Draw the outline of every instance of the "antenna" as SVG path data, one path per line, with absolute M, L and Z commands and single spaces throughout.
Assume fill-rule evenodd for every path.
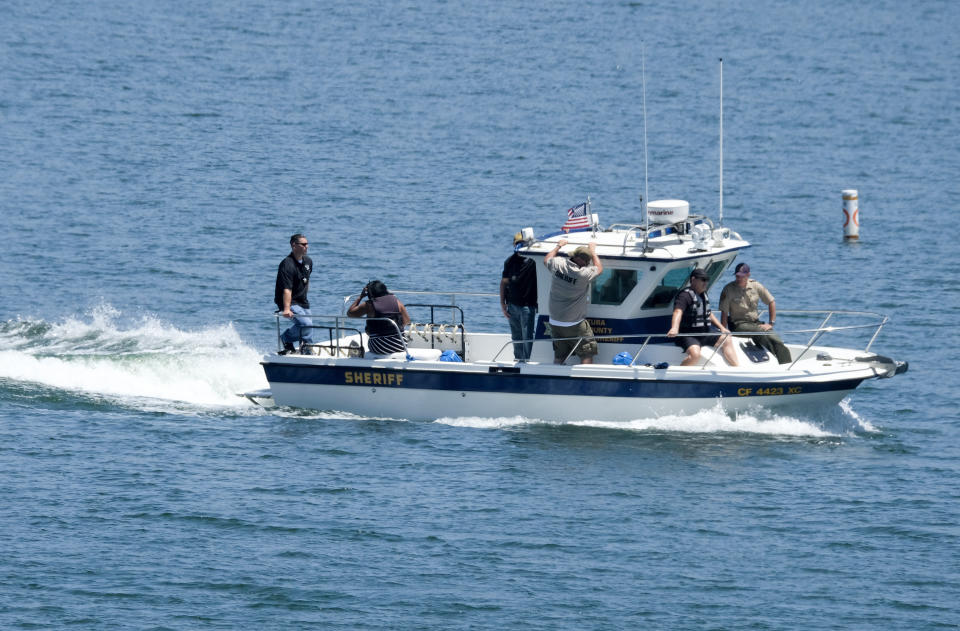
M 719 60 L 720 80 L 720 97 L 719 152 L 719 226 L 722 227 L 723 219 L 723 61 L 721 57 Z
M 641 41 L 642 99 L 643 127 L 644 176 L 644 192 L 641 199 L 644 218 L 644 252 L 648 251 L 649 220 L 647 202 L 649 197 L 648 192 L 648 172 L 647 136 L 645 93 L 645 44 Z
M 591 227 L 591 234 L 595 237 L 597 230 L 598 226 L 598 222 L 594 221 L 595 217 L 591 212 L 591 200 L 588 194 L 586 202 L 586 210 L 585 208 L 586 215 Z

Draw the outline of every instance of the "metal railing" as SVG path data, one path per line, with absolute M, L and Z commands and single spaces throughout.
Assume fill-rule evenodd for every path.
M 389 292 L 394 295 L 413 296 L 448 297 L 450 302 L 446 303 L 434 302 L 436 303 L 430 303 L 438 308 L 444 307 L 449 308 L 458 309 L 462 315 L 462 310 L 458 306 L 461 297 L 467 297 L 473 298 L 478 297 L 498 297 L 498 294 L 487 292 L 447 292 L 425 291 L 416 291 L 398 290 Z M 348 308 L 356 299 L 357 295 L 352 294 L 343 298 L 341 309 L 342 314 L 346 314 Z M 404 306 L 414 306 L 413 304 L 409 305 Z
M 421 323 L 411 322 L 410 335 L 419 334 L 429 338 L 430 348 L 434 348 L 447 335 L 455 342 L 459 334 L 459 354 L 464 359 L 466 355 L 466 335 L 464 323 L 464 311 L 457 303 L 458 297 L 466 296 L 477 297 L 497 297 L 495 293 L 398 291 L 393 293 L 408 295 L 433 296 L 450 296 L 450 303 L 405 303 L 404 307 L 429 309 L 429 322 Z M 390 322 L 403 345 L 405 353 L 409 354 L 407 340 L 404 336 L 404 329 L 399 327 L 395 321 L 389 318 L 355 318 L 346 315 L 347 306 L 353 303 L 357 296 L 353 295 L 343 298 L 342 315 L 315 315 L 299 316 L 312 320 L 333 320 L 334 324 L 297 324 L 300 328 L 299 343 L 303 346 L 303 330 L 327 330 L 328 344 L 308 343 L 308 346 L 327 348 L 333 356 L 340 356 L 341 349 L 356 350 L 356 347 L 344 347 L 341 343 L 345 332 L 359 335 L 359 356 L 364 357 L 369 334 L 359 328 L 343 324 L 345 320 L 383 321 Z M 275 316 L 277 323 L 277 350 L 283 349 L 281 320 L 287 322 L 298 318 L 284 318 L 278 312 Z M 438 323 L 438 312 L 450 310 L 450 321 Z
M 335 324 L 314 324 L 306 325 L 297 323 L 300 329 L 298 342 L 301 348 L 304 344 L 303 330 L 307 329 L 311 331 L 325 329 L 327 330 L 327 344 L 312 342 L 307 343 L 308 347 L 326 348 L 333 356 L 340 356 L 341 350 L 345 348 L 348 352 L 357 349 L 357 347 L 342 346 L 340 342 L 345 337 L 345 333 L 351 332 L 360 336 L 359 356 L 364 357 L 363 332 L 357 328 L 343 325 L 340 321 L 347 318 L 343 316 L 321 315 L 304 316 L 312 321 L 316 319 L 325 320 L 333 319 Z M 297 316 L 287 319 L 277 312 L 275 316 L 277 329 L 277 347 L 280 351 L 283 347 L 282 335 L 285 329 L 281 325 L 281 321 L 285 324 L 292 320 L 296 320 Z
M 700 337 L 706 335 L 722 336 L 721 347 L 727 337 L 744 338 L 790 334 L 812 334 L 801 351 L 786 370 L 792 369 L 800 359 L 809 352 L 816 342 L 828 333 L 866 329 L 875 329 L 863 351 L 868 352 L 882 329 L 890 319 L 886 316 L 873 312 L 832 310 L 777 310 L 778 317 L 785 315 L 805 317 L 814 315 L 823 316 L 822 322 L 814 328 L 805 328 L 760 332 L 743 332 L 679 333 L 674 337 L 668 337 L 666 333 L 615 335 L 596 335 L 588 337 L 546 338 L 512 340 L 504 344 L 491 360 L 495 363 L 503 352 L 515 344 L 528 343 L 541 345 L 548 342 L 577 340 L 575 346 L 562 361 L 566 362 L 583 343 L 589 341 L 602 341 L 623 342 L 630 339 L 643 340 L 629 366 L 634 367 L 643 351 L 652 340 L 674 340 L 680 337 Z M 840 326 L 826 326 L 834 316 L 845 316 L 866 317 L 879 320 L 878 322 Z M 720 354 L 719 347 L 700 368 L 705 370 L 715 357 Z
M 889 320 L 888 316 L 872 312 L 830 310 L 832 311 L 814 310 L 777 310 L 778 316 L 782 313 L 801 316 L 824 315 L 823 319 L 816 328 L 807 330 L 787 331 L 798 333 L 813 333 L 804 349 L 791 364 L 788 369 L 793 367 L 824 334 L 834 332 L 876 327 L 863 352 L 868 352 L 882 329 Z M 827 326 L 827 324 L 835 315 L 842 316 L 853 316 L 877 318 L 881 321 L 871 324 L 840 326 Z M 771 332 L 764 332 L 768 336 Z
M 556 341 L 576 341 L 574 347 L 564 358 L 563 363 L 572 357 L 580 346 L 585 342 L 593 341 L 602 342 L 606 341 L 610 342 L 623 343 L 627 340 L 635 339 L 641 345 L 629 365 L 634 367 L 642 352 L 651 340 L 658 339 L 670 340 L 671 342 L 678 337 L 697 337 L 705 335 L 714 335 L 713 333 L 705 334 L 701 333 L 677 334 L 677 336 L 668 338 L 663 332 L 655 334 L 601 335 L 571 337 L 550 337 L 522 340 L 512 340 L 504 344 L 493 357 L 491 361 L 496 363 L 503 352 L 515 344 L 529 343 L 538 344 L 552 343 Z M 717 331 L 716 335 L 730 336 L 730 334 L 722 334 Z
M 596 335 L 588 337 L 553 338 L 549 337 L 508 341 L 493 355 L 492 362 L 504 361 L 499 358 L 508 348 L 512 350 L 515 344 L 527 343 L 540 345 L 557 341 L 575 341 L 574 348 L 564 357 L 564 362 L 571 358 L 582 344 L 588 341 L 626 343 L 630 339 L 641 345 L 629 365 L 635 367 L 642 353 L 652 341 L 672 341 L 679 337 L 697 337 L 705 335 L 718 335 L 723 337 L 748 338 L 767 336 L 810 334 L 809 338 L 786 370 L 791 370 L 826 334 L 867 329 L 874 329 L 863 351 L 868 353 L 882 329 L 890 321 L 887 316 L 873 312 L 837 310 L 778 310 L 778 317 L 801 318 L 817 317 L 820 321 L 815 327 L 770 331 L 694 333 L 680 333 L 673 337 L 667 337 L 666 333 Z M 429 308 L 431 322 L 424 325 L 422 333 L 413 325 L 411 333 L 440 336 L 444 327 L 451 326 L 453 339 L 460 335 L 460 356 L 466 361 L 466 336 L 463 309 L 454 302 L 450 304 L 426 303 L 411 303 L 408 307 Z M 356 327 L 344 324 L 345 320 L 357 321 L 345 315 L 310 315 L 310 319 L 333 320 L 334 324 L 300 325 L 302 329 L 327 329 L 327 344 L 311 344 L 330 350 L 332 355 L 340 356 L 343 350 L 356 351 L 357 347 L 341 345 L 346 333 L 359 336 L 359 357 L 365 356 L 365 332 Z M 449 296 L 497 296 L 491 293 L 413 292 L 401 292 L 414 295 Z M 838 317 L 870 318 L 872 322 L 846 325 L 827 325 Z M 403 330 L 391 318 L 363 318 L 367 321 L 378 320 L 390 322 L 408 352 L 408 347 Z M 453 322 L 436 323 L 436 311 L 450 309 Z M 278 349 L 282 348 L 281 316 L 276 313 Z M 710 356 L 700 369 L 706 369 L 718 354 L 719 350 Z M 349 296 L 344 304 L 353 303 Z M 431 349 L 435 342 L 431 337 Z

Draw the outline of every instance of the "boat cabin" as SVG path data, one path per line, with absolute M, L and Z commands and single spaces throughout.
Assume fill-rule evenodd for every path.
M 705 269 L 709 276 L 708 291 L 734 261 L 739 251 L 751 246 L 738 235 L 724 228 L 715 228 L 708 218 L 681 212 L 665 216 L 653 214 L 664 207 L 688 209 L 687 201 L 664 200 L 650 203 L 651 218 L 658 217 L 659 223 L 646 227 L 638 225 L 618 224 L 600 230 L 593 215 L 592 227 L 569 232 L 558 232 L 535 239 L 531 229 L 523 229 L 524 241 L 515 247 L 519 253 L 536 261 L 539 311 L 536 334 L 537 339 L 546 337 L 545 328 L 549 318 L 548 307 L 552 277 L 542 260 L 562 238 L 569 242 L 560 252 L 561 257 L 593 241 L 597 244 L 597 253 L 603 262 L 604 272 L 593 281 L 587 317 L 596 336 L 666 333 L 669 328 L 675 296 L 687 285 L 691 271 L 697 267 Z M 607 343 L 619 341 L 608 338 Z

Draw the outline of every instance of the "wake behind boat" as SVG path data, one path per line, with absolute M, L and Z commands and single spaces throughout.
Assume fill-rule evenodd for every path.
M 707 216 L 689 215 L 689 205 L 681 200 L 663 200 L 647 205 L 651 225 L 617 224 L 602 228 L 596 215 L 589 215 L 589 228 L 537 237 L 526 227 L 516 251 L 536 261 L 539 305 L 548 305 L 551 277 L 542 260 L 563 239 L 568 241 L 564 253 L 593 241 L 605 271 L 593 282 L 587 315 L 600 351 L 593 364 L 555 364 L 551 338 L 547 331 L 548 314 L 539 314 L 529 361 L 513 359 L 513 341 L 508 333 L 472 331 L 462 303 L 465 293 L 401 292 L 412 320 L 401 333 L 406 350 L 388 355 L 369 353 L 365 321 L 338 315 L 314 316 L 313 338 L 325 341 L 307 346 L 308 354 L 266 355 L 261 362 L 271 389 L 245 395 L 254 400 L 271 398 L 277 405 L 349 412 L 362 415 L 427 420 L 452 416 L 513 417 L 559 421 L 599 420 L 622 421 L 667 414 L 685 414 L 720 404 L 731 413 L 758 405 L 768 408 L 834 405 L 865 380 L 890 377 L 906 371 L 907 365 L 873 353 L 870 349 L 888 319 L 879 313 L 841 311 L 777 311 L 796 326 L 778 330 L 790 352 L 790 362 L 783 364 L 748 338 L 734 337 L 738 366 L 730 366 L 722 355 L 705 346 L 696 365 L 682 367 L 683 351 L 667 338 L 675 296 L 686 286 L 692 270 L 699 267 L 709 276 L 708 291 L 750 244 L 728 228 L 715 227 Z M 824 346 L 825 338 L 858 335 L 864 340 L 861 347 Z

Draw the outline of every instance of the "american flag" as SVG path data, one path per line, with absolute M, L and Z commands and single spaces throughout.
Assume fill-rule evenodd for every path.
M 587 214 L 587 203 L 585 202 L 567 210 L 568 219 L 563 225 L 561 229 L 565 231 L 580 228 L 586 228 L 590 226 L 590 220 Z

